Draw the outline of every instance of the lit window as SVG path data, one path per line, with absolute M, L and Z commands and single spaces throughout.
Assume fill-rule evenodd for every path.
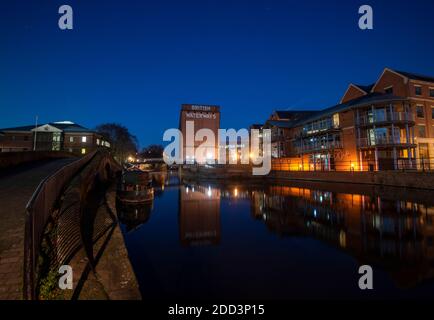
M 100 144 L 100 139 L 96 139 L 97 146 L 98 145 Z
M 87 142 L 87 137 L 85 136 L 82 137 L 82 142 L 85 143 Z
M 86 148 L 82 148 L 81 150 L 81 154 L 85 154 L 86 152 Z
M 423 106 L 419 105 L 417 106 L 416 107 L 416 113 L 418 118 L 424 118 L 424 111 Z
M 69 139 L 70 142 L 74 142 L 74 137 L 71 136 Z
M 337 113 L 333 115 L 333 126 L 334 128 L 338 128 L 339 126 L 339 113 L 338 115 Z
M 422 87 L 420 86 L 415 86 L 415 95 L 420 95 L 418 96 L 422 95 Z

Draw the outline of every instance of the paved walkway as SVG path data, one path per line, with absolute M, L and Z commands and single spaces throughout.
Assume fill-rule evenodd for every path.
M 0 175 L 0 300 L 14 300 L 22 298 L 23 278 L 23 258 L 25 215 L 25 207 L 41 180 L 55 172 L 66 164 L 71 162 L 75 159 L 60 159 L 47 162 L 40 162 L 27 165 L 16 168 L 6 174 Z

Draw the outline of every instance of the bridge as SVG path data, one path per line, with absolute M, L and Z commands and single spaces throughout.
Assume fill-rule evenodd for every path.
M 127 255 L 117 222 L 114 183 L 121 168 L 107 152 L 99 150 L 80 158 L 61 154 L 46 156 L 39 160 L 25 163 L 0 172 L 0 299 L 50 299 L 49 287 L 54 285 L 49 281 L 54 271 L 57 275 L 58 267 L 64 264 L 72 265 L 74 272 L 74 290 L 66 294 L 62 293 L 64 299 L 73 299 L 86 298 L 87 283 L 97 278 L 96 272 L 99 267 L 108 268 L 105 256 L 107 251 L 118 260 L 127 259 Z M 123 263 L 116 272 L 130 278 L 132 284 L 123 291 L 108 285 L 98 291 L 98 298 L 115 298 L 121 296 L 135 299 L 140 296 L 134 283 L 135 279 L 130 265 Z M 0 157 L 0 164 L 11 161 L 2 161 Z M 107 278 L 105 283 L 111 282 Z

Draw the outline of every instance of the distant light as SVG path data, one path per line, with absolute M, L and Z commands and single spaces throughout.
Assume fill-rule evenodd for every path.
M 317 211 L 318 210 L 314 209 L 314 216 L 316 219 L 317 215 Z
M 212 195 L 212 193 L 210 185 L 208 188 L 207 194 L 210 198 Z
M 54 124 L 76 124 L 74 122 L 70 121 L 56 121 L 58 122 L 54 122 Z
M 234 190 L 234 196 L 237 197 L 238 195 L 238 190 L 236 187 Z
M 189 192 L 189 187 L 187 185 L 186 190 L 187 195 Z

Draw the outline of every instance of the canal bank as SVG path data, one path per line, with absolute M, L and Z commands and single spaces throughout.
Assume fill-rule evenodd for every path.
M 188 178 L 192 178 L 223 181 L 225 180 L 242 181 L 274 182 L 285 181 L 309 181 L 339 183 L 352 184 L 358 184 L 388 186 L 411 188 L 434 190 L 434 172 L 410 171 L 376 171 L 372 172 L 344 171 L 271 171 L 267 176 L 256 176 L 252 175 L 252 166 L 244 166 L 212 167 L 208 166 L 201 167 L 197 166 L 191 167 L 184 166 L 180 171 L 182 176 Z

